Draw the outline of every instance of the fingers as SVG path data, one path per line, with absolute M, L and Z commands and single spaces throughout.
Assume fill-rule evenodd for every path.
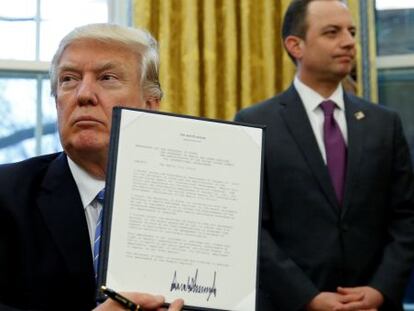
M 184 305 L 184 300 L 182 299 L 177 299 L 173 301 L 173 302 L 169 304 L 168 310 L 167 309 L 166 307 L 159 308 L 155 311 L 177 311 L 183 310 L 182 309 Z M 144 310 L 147 311 L 149 310 Z
M 181 310 L 184 304 L 184 303 L 183 299 L 178 299 L 174 301 L 173 301 L 170 305 L 168 309 L 168 311 L 177 311 Z
M 338 287 L 337 291 L 340 295 L 339 297 L 339 301 L 343 304 L 339 309 L 338 307 L 338 311 L 351 311 L 364 309 L 366 306 L 364 299 L 365 297 L 365 293 L 355 288 L 346 288 Z
M 360 288 L 356 287 L 350 288 L 351 287 L 344 288 L 346 287 L 338 287 L 337 290 L 338 293 L 343 294 L 350 294 L 361 293 L 361 292 Z
M 342 295 L 339 297 L 339 301 L 342 303 L 359 302 L 360 302 L 364 299 L 365 295 L 363 292 L 347 293 L 342 293 L 338 292 Z
M 153 295 L 144 293 L 132 292 L 122 292 L 121 295 L 130 300 L 139 306 L 140 310 L 144 310 L 149 311 L 149 310 L 166 311 L 167 309 L 162 307 L 166 299 L 162 296 L 158 295 Z M 103 303 L 93 310 L 96 311 L 110 311 L 125 310 L 121 304 L 111 299 L 108 299 Z M 182 299 L 176 299 L 169 305 L 168 311 L 179 311 L 183 308 L 184 302 Z
M 356 295 L 357 295 L 362 292 L 363 296 L 364 307 L 360 308 L 365 311 L 367 310 L 376 309 L 377 309 L 383 304 L 384 298 L 381 292 L 374 288 L 369 286 L 363 286 L 361 287 L 356 287 L 350 288 L 338 287 L 337 290 L 338 293 L 345 296 Z
M 136 303 L 142 308 L 151 310 L 159 308 L 164 302 L 165 300 L 163 296 L 157 295 L 152 295 L 144 293 L 131 292 L 127 292 L 125 293 L 120 293 L 123 295 L 127 298 Z
M 365 310 L 366 306 L 366 304 L 362 301 L 357 301 L 355 302 L 350 302 L 342 305 L 340 308 L 336 309 L 336 311 L 358 311 Z

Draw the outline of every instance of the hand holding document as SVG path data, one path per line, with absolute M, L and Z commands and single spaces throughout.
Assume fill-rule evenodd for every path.
M 99 285 L 105 285 L 121 291 L 135 291 L 162 294 L 169 303 L 177 298 L 183 298 L 186 304 L 185 309 L 255 310 L 257 283 L 257 272 L 263 139 L 264 128 L 233 123 L 115 107 L 113 114 L 113 122 L 110 157 L 104 218 L 104 230 L 99 278 Z
M 138 311 L 143 310 L 148 310 L 146 311 L 155 310 L 178 311 L 182 310 L 183 302 L 181 299 L 174 300 L 170 305 L 169 303 L 168 310 L 160 307 L 165 307 L 164 300 L 163 296 L 156 296 L 148 294 L 133 292 L 135 293 L 126 293 L 123 295 L 120 294 L 111 289 L 101 286 L 100 290 L 104 295 L 108 297 L 108 300 L 103 303 L 98 305 L 99 306 L 92 311 L 102 311 L 107 310 L 111 311 L 122 310 Z M 129 298 L 125 297 L 128 296 Z

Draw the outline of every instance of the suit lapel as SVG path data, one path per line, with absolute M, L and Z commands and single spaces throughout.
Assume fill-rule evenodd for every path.
M 304 107 L 302 102 L 297 92 L 293 86 L 291 86 L 280 99 L 280 103 L 286 107 L 281 110 L 281 114 L 285 122 L 287 127 L 292 135 L 319 184 L 329 201 L 333 206 L 338 207 L 338 202 L 330 178 L 329 173 L 321 155 L 318 145 Z
M 58 248 L 62 255 L 69 270 L 75 273 L 84 273 L 86 280 L 88 275 L 93 279 L 93 271 L 92 258 L 85 214 L 81 201 L 77 187 L 68 167 L 66 156 L 63 153 L 51 163 L 43 181 L 41 191 L 37 201 L 41 214 L 55 241 Z
M 342 217 L 343 217 L 348 207 L 352 193 L 355 193 L 355 187 L 361 168 L 361 159 L 363 151 L 363 147 L 366 133 L 365 124 L 366 113 L 360 104 L 346 95 L 344 95 L 346 119 L 347 123 L 348 139 L 348 144 L 347 151 L 348 149 L 347 169 L 345 187 L 344 202 L 342 212 Z

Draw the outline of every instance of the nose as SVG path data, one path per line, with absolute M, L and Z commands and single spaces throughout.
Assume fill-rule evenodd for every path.
M 345 48 L 351 49 L 355 47 L 356 42 L 355 37 L 350 31 L 344 31 L 344 33 L 342 41 L 342 46 Z
M 98 101 L 97 95 L 96 84 L 92 78 L 88 77 L 83 77 L 82 81 L 79 84 L 77 92 L 77 97 L 78 105 L 82 106 L 87 105 L 96 105 Z

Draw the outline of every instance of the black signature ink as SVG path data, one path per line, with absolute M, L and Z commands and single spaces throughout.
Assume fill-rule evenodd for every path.
M 174 271 L 174 273 L 170 288 L 170 291 L 178 291 L 199 294 L 207 294 L 207 300 L 208 302 L 212 294 L 216 297 L 217 289 L 215 284 L 216 280 L 216 271 L 214 271 L 213 282 L 211 286 L 197 284 L 198 272 L 197 268 L 193 277 L 187 276 L 187 282 L 179 282 L 177 279 L 177 271 Z

